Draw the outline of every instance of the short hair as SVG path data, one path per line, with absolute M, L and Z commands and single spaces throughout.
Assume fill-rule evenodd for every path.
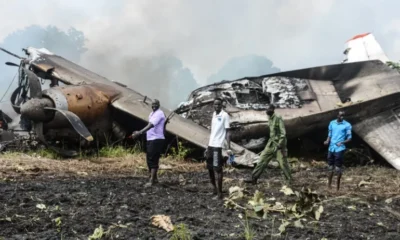
M 269 104 L 268 106 L 268 110 L 269 109 L 275 110 L 275 105 L 273 104 Z
M 160 101 L 158 99 L 154 99 L 153 102 L 154 103 L 160 104 Z

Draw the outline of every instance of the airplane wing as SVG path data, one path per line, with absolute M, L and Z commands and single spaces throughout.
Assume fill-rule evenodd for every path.
M 112 100 L 112 106 L 116 109 L 124 112 L 132 116 L 147 122 L 149 113 L 152 111 L 151 106 L 151 99 L 147 98 L 146 103 L 144 100 L 145 96 L 134 90 L 129 88 L 122 84 L 108 79 L 78 65 L 60 56 L 53 54 L 45 49 L 28 48 L 27 51 L 30 54 L 28 59 L 31 65 L 38 71 L 48 76 L 45 78 L 55 78 L 66 84 L 74 85 L 91 84 L 96 83 L 108 85 L 120 91 L 120 94 Z M 170 117 L 169 123 L 166 126 L 166 131 L 178 136 L 202 148 L 206 148 L 208 144 L 209 134 L 209 130 L 199 125 L 188 119 L 186 119 L 179 115 L 175 115 L 170 111 L 161 107 L 167 117 Z M 231 143 L 232 150 L 235 154 L 235 162 L 240 165 L 253 166 L 253 161 L 258 156 L 254 153 L 232 142 Z
M 208 129 L 198 125 L 192 121 L 174 113 L 164 108 L 161 108 L 169 119 L 169 121 L 166 127 L 166 131 L 178 136 L 202 148 L 207 148 L 210 132 Z M 125 92 L 124 96 L 111 103 L 113 107 L 148 122 L 148 116 L 151 111 L 151 99 L 146 100 L 147 103 L 144 102 L 144 97 L 133 92 L 129 94 Z M 257 156 L 256 154 L 232 142 L 231 145 L 232 150 L 235 154 L 235 163 L 240 165 L 253 166 L 254 161 Z M 227 155 L 225 151 L 223 155 Z
M 396 133 L 400 130 L 400 107 L 392 109 L 370 117 L 353 125 L 353 131 L 358 135 L 378 153 L 385 158 L 387 162 L 400 171 L 400 135 Z
M 43 78 L 55 78 L 64 83 L 70 85 L 78 85 L 94 83 L 100 83 L 105 84 L 109 83 L 113 84 L 114 82 L 89 70 L 62 57 L 54 54 L 50 52 L 45 49 L 38 49 L 30 47 L 26 49 L 30 57 L 27 60 L 34 69 L 35 70 L 41 72 Z

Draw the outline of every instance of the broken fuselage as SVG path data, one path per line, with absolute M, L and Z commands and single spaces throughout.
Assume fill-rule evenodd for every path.
M 353 131 L 364 139 L 368 132 L 363 128 L 359 127 L 362 122 L 375 116 L 390 111 L 396 116 L 397 109 L 400 105 L 400 74 L 379 60 L 366 61 L 324 66 L 284 72 L 256 77 L 248 77 L 231 81 L 224 81 L 199 88 L 193 91 L 186 102 L 182 103 L 176 112 L 209 129 L 213 110 L 213 98 L 218 97 L 225 99 L 225 110 L 230 114 L 233 141 L 251 150 L 263 147 L 268 139 L 268 118 L 265 111 L 269 104 L 274 104 L 276 108 L 275 112 L 284 118 L 288 139 L 295 138 L 318 129 L 326 132 L 330 121 L 336 118 L 338 109 L 346 110 L 346 119 L 354 125 Z M 400 168 L 400 160 L 395 160 L 400 153 L 400 149 L 395 146 L 389 148 L 380 142 L 371 139 L 368 143 L 390 163 L 397 168 Z M 385 122 L 385 126 L 391 126 L 394 132 L 383 132 L 379 138 L 391 139 L 395 142 L 400 142 L 395 132 L 400 126 L 400 122 L 396 121 Z

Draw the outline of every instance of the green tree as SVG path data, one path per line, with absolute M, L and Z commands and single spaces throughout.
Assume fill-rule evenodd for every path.
M 81 55 L 87 51 L 85 47 L 85 38 L 83 32 L 79 31 L 74 28 L 71 28 L 66 31 L 63 31 L 54 26 L 43 27 L 36 25 L 32 25 L 23 29 L 15 31 L 4 38 L 0 45 L 2 47 L 21 56 L 25 56 L 21 48 L 33 47 L 38 48 L 45 48 L 52 52 L 76 63 L 80 61 Z M 3 62 L 10 61 L 15 63 L 19 63 L 17 59 L 3 52 L 0 52 L 0 83 L 4 86 L 8 86 L 12 80 L 16 73 L 16 68 L 7 66 Z M 13 90 L 17 85 L 17 81 L 14 82 L 10 89 L 4 97 L 3 102 L 8 100 Z M 7 88 L 7 87 L 2 87 L 0 91 L 0 99 L 4 94 Z M 9 107 L 9 103 L 7 102 L 1 105 L 2 109 Z M 7 113 L 13 113 L 7 110 L 6 110 Z

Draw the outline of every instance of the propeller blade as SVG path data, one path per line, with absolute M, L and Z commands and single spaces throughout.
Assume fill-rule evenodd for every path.
M 21 86 L 19 87 L 17 87 L 12 94 L 10 99 L 12 107 L 16 113 L 21 114 L 20 110 L 20 106 L 18 105 L 21 103 L 17 103 L 15 102 L 17 97 L 19 94 L 22 88 Z
M 9 66 L 14 66 L 19 67 L 19 65 L 11 62 L 6 62 L 5 64 Z
M 23 69 L 27 75 L 28 76 L 30 92 L 30 97 L 33 98 L 42 98 L 42 90 L 40 81 L 38 77 L 31 71 L 27 69 Z
M 8 54 L 13 56 L 22 60 L 22 59 L 26 59 L 24 58 L 23 58 L 13 53 L 12 53 L 5 49 L 0 47 L 0 51 L 1 50 L 7 53 Z
M 40 81 L 38 77 L 31 71 L 26 69 L 22 69 L 26 74 L 28 78 L 29 84 L 30 97 L 33 98 L 42 98 L 42 90 Z M 17 97 L 21 94 L 21 91 L 25 91 L 26 87 L 27 86 L 22 86 L 17 87 L 12 94 L 10 99 L 13 108 L 16 113 L 21 114 L 20 109 L 22 101 L 23 103 L 25 97 L 21 98 L 21 96 L 17 101 Z
M 44 109 L 48 110 L 52 110 L 56 111 L 60 113 L 67 119 L 78 134 L 79 134 L 88 141 L 93 141 L 93 138 L 91 134 L 79 117 L 75 114 L 69 111 L 67 111 L 55 108 L 45 107 Z

